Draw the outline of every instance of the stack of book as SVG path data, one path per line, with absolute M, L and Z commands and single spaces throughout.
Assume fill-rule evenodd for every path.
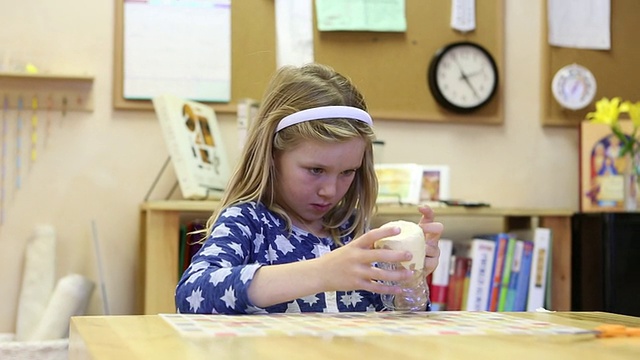
M 546 299 L 549 294 L 551 231 L 547 228 L 536 228 L 531 230 L 506 233 L 500 233 L 475 236 L 471 241 L 460 244 L 448 239 L 441 239 L 439 245 L 441 252 L 439 266 L 429 278 L 432 306 L 434 310 L 499 311 L 534 311 L 539 308 L 544 308 Z

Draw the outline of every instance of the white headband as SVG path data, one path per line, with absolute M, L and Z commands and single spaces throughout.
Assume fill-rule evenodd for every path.
M 342 118 L 352 119 L 360 121 L 372 126 L 373 124 L 371 117 L 366 111 L 355 107 L 345 106 L 322 106 L 324 107 L 319 107 L 307 109 L 291 114 L 283 118 L 277 125 L 276 132 L 293 125 L 303 122 L 321 119 Z

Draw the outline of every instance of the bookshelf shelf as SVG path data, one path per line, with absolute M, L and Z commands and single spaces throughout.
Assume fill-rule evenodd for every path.
M 175 313 L 173 295 L 178 280 L 177 275 L 179 252 L 178 236 L 180 223 L 185 217 L 194 216 L 208 217 L 218 204 L 214 201 L 169 200 L 143 202 L 140 207 L 141 214 L 140 221 L 141 260 L 140 283 L 137 299 L 138 311 L 142 314 Z M 551 310 L 562 311 L 570 311 L 571 297 L 571 218 L 575 211 L 566 209 L 522 208 L 496 208 L 434 207 L 437 219 L 446 223 L 446 217 L 460 217 L 464 218 L 481 217 L 502 218 L 505 231 L 530 228 L 536 219 L 539 226 L 551 228 L 553 236 L 551 268 Z M 398 219 L 417 216 L 416 206 L 383 205 L 379 207 L 377 216 L 393 217 Z
M 94 80 L 94 76 L 75 74 L 33 74 L 13 72 L 0 72 L 0 92 L 2 96 L 1 102 L 7 101 L 7 108 L 32 111 L 35 102 L 36 109 L 40 110 L 80 111 L 89 112 L 93 111 L 92 89 Z

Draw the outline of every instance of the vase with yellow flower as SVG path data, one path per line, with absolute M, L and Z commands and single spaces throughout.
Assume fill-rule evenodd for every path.
M 628 211 L 636 211 L 638 208 L 638 202 L 640 175 L 640 142 L 638 139 L 638 133 L 640 126 L 640 102 L 623 101 L 620 97 L 615 97 L 611 99 L 603 98 L 596 102 L 596 111 L 587 113 L 587 118 L 590 122 L 603 124 L 607 125 L 611 129 L 613 137 L 618 144 L 617 156 L 616 160 L 624 162 L 624 181 L 623 185 L 624 199 L 624 208 Z M 621 118 L 625 118 L 630 119 L 632 126 L 631 131 L 624 131 L 621 125 Z

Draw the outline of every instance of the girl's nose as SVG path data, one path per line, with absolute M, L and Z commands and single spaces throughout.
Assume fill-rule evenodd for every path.
M 322 184 L 318 192 L 319 195 L 325 197 L 331 197 L 335 195 L 336 194 L 337 180 L 334 178 L 327 178 Z

